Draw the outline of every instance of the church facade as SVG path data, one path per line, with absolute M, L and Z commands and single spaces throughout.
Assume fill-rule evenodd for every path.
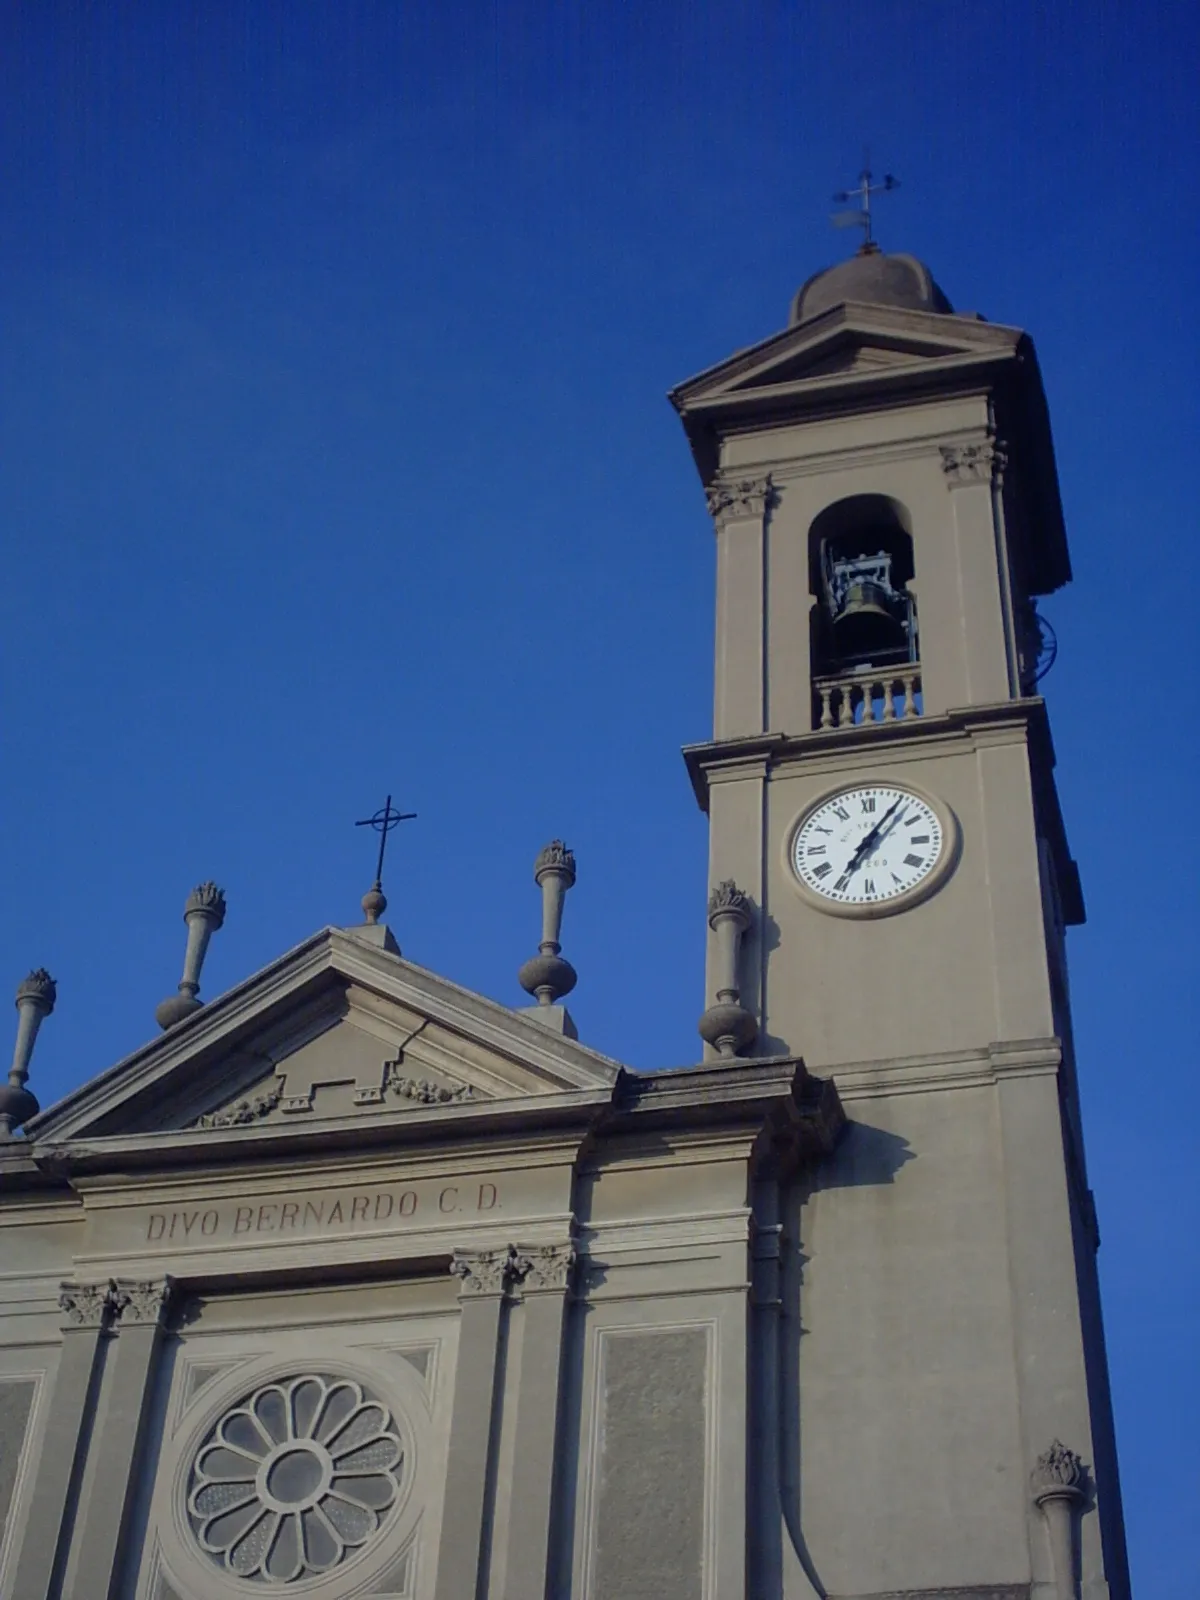
M 717 533 L 714 737 L 684 754 L 710 828 L 709 947 L 697 1066 L 639 1074 L 581 1044 L 562 1002 L 575 979 L 558 943 L 575 861 L 558 841 L 537 858 L 544 940 L 520 976 L 536 1004 L 510 1010 L 406 961 L 384 925 L 378 883 L 359 927 L 328 928 L 209 1004 L 197 999 L 204 950 L 225 909 L 208 884 L 187 901 L 188 946 L 181 991 L 159 1009 L 162 1035 L 44 1112 L 26 1086 L 36 1031 L 56 999 L 45 972 L 20 986 L 17 1055 L 0 1107 L 0 1592 L 9 1600 L 219 1600 L 275 1593 L 335 1600 L 1127 1600 L 1129 1589 L 1070 1020 L 1064 932 L 1084 911 L 1054 786 L 1051 734 L 1037 684 L 1047 643 L 1035 602 L 1071 576 L 1046 405 L 1032 344 L 1023 332 L 955 313 L 921 262 L 868 248 L 802 287 L 785 330 L 674 391 Z

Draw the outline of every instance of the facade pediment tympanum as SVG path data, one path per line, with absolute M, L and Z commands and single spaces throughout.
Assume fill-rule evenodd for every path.
M 475 1115 L 489 1103 L 609 1094 L 621 1075 L 620 1065 L 536 1021 L 459 987 L 346 930 L 326 929 L 43 1113 L 30 1126 L 29 1135 L 42 1149 L 99 1140 L 110 1141 L 230 1137 L 252 1128 L 280 1136 L 319 1124 Z

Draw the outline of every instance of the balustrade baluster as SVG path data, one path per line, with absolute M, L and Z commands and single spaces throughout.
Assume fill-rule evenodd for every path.
M 822 684 L 819 689 L 821 704 L 820 729 L 830 728 L 834 725 L 832 713 L 831 700 L 833 691 L 830 685 Z
M 853 695 L 853 686 L 844 683 L 839 689 L 840 697 L 838 726 L 842 727 L 852 725 L 854 718 Z
M 884 680 L 883 687 L 884 693 L 883 716 L 882 720 L 887 721 L 894 720 L 896 715 L 893 694 L 895 680 L 889 679 Z
M 875 721 L 874 708 L 874 696 L 876 685 L 872 680 L 867 680 L 862 683 L 863 710 L 862 723 L 871 723 Z
M 904 694 L 903 707 L 901 715 L 904 720 L 916 714 L 914 694 L 914 685 L 915 679 L 913 674 L 904 674 L 902 680 Z

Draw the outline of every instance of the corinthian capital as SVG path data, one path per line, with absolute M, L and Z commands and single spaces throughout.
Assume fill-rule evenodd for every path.
M 120 1280 L 116 1287 L 118 1303 L 117 1312 L 122 1326 L 137 1324 L 160 1325 L 164 1322 L 172 1298 L 173 1281 L 169 1276 L 158 1280 L 138 1281 Z
M 94 1284 L 62 1283 L 59 1299 L 59 1306 L 63 1313 L 63 1326 L 69 1328 L 100 1328 L 108 1326 L 120 1309 L 120 1293 L 113 1279 Z
M 776 493 L 770 473 L 758 477 L 737 479 L 717 479 L 707 486 L 705 493 L 709 512 L 718 528 L 731 520 L 761 518 L 775 502 Z
M 972 484 L 1001 482 L 1007 462 L 1007 455 L 1003 442 L 995 438 L 976 442 L 941 445 L 939 451 L 949 487 L 953 488 Z
M 450 1269 L 451 1273 L 460 1280 L 459 1298 L 484 1295 L 501 1295 L 506 1292 L 516 1269 L 516 1252 L 510 1244 L 507 1248 L 484 1251 L 454 1251 Z

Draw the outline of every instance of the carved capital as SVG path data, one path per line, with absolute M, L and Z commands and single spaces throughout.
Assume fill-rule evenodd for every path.
M 566 881 L 568 888 L 576 882 L 576 863 L 573 851 L 568 848 L 562 840 L 554 839 L 543 848 L 536 859 L 534 867 L 535 881 L 540 884 L 544 874 L 553 872 L 561 875 Z
M 572 1243 L 556 1245 L 517 1247 L 512 1274 L 520 1282 L 523 1293 L 546 1291 L 566 1292 L 570 1286 L 578 1253 Z
M 501 1249 L 475 1252 L 454 1250 L 450 1270 L 460 1281 L 459 1297 L 463 1298 L 474 1296 L 499 1296 L 506 1292 L 512 1280 L 516 1263 L 516 1251 L 510 1245 Z
M 939 446 L 943 470 L 950 488 L 974 484 L 1001 483 L 1007 462 L 1007 455 L 1003 442 L 995 438 L 978 442 Z
M 117 1303 L 115 1314 L 123 1327 L 135 1324 L 157 1326 L 163 1325 L 170 1307 L 174 1285 L 170 1276 L 155 1280 L 120 1280 L 115 1287 Z
M 1034 1502 L 1040 1506 L 1046 1500 L 1060 1498 L 1083 1500 L 1087 1492 L 1087 1472 L 1079 1455 L 1056 1438 L 1046 1452 L 1039 1456 L 1031 1475 L 1031 1488 Z
M 60 1287 L 59 1306 L 63 1313 L 63 1325 L 67 1328 L 107 1328 L 121 1309 L 120 1292 L 116 1283 L 112 1279 L 96 1284 L 63 1283 Z
M 708 485 L 705 491 L 709 513 L 719 529 L 732 520 L 760 518 L 774 505 L 777 496 L 772 477 L 769 473 L 760 477 L 739 479 L 718 479 Z

